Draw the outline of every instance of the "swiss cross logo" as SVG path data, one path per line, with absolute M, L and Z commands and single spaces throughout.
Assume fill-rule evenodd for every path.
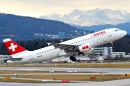
M 5 44 L 7 48 L 11 55 L 13 55 L 27 50 L 25 49 L 10 39 L 6 39 L 2 41 L 5 43 Z
M 9 51 L 11 48 L 14 53 L 15 49 L 16 47 L 17 49 L 17 45 L 14 45 L 12 42 L 11 45 L 9 48 Z

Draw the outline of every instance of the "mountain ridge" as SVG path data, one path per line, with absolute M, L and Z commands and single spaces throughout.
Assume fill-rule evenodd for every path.
M 71 26 L 68 24 L 58 21 L 42 19 L 39 19 L 31 17 L 19 16 L 10 14 L 6 14 L 0 13 L 0 39 L 3 39 L 8 37 L 9 36 L 5 37 L 7 36 L 1 36 L 4 35 L 16 35 L 13 38 L 14 41 L 32 40 L 35 39 L 43 39 L 43 38 L 47 40 L 48 39 L 52 39 L 47 35 L 57 35 L 59 31 L 60 32 L 64 32 L 66 33 L 66 37 L 70 37 L 75 36 L 79 33 L 76 33 L 74 32 L 75 30 L 81 33 L 82 35 L 84 31 L 82 30 L 80 30 L 72 26 Z M 40 34 L 40 36 L 38 35 L 34 35 L 36 34 Z
M 82 29 L 96 32 L 97 31 L 109 28 L 117 28 L 127 31 L 128 34 L 130 34 L 130 22 L 126 22 L 128 23 L 122 23 L 115 25 L 107 24 L 103 25 L 99 25 L 87 26 L 81 26 L 71 25 L 79 29 Z

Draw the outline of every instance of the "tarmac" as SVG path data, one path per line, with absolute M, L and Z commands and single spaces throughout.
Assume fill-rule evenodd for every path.
M 97 82 L 92 82 L 78 83 L 18 83 L 4 82 L 0 82 L 0 86 L 130 86 L 130 79 L 124 79 L 120 80 L 115 80 L 111 81 Z
M 21 71 L 21 70 L 24 71 L 51 71 L 49 72 L 53 71 L 51 72 L 58 71 L 66 71 L 71 73 L 72 72 L 78 72 L 76 71 L 81 72 L 103 72 L 103 74 L 130 74 L 130 68 L 57 68 L 43 67 L 0 67 L 0 70 L 4 70 L 2 71 L 7 70 L 18 71 L 16 70 Z M 94 73 L 90 73 L 88 74 L 92 74 Z
M 130 69 L 128 68 L 58 68 L 42 67 L 0 67 L 0 70 L 4 71 L 4 70 L 21 71 L 50 71 L 50 73 L 20 73 L 17 75 L 98 75 L 100 74 L 96 72 L 103 72 L 102 74 L 104 75 L 107 74 L 105 75 L 113 74 L 117 75 L 124 74 L 130 74 Z M 25 86 L 23 85 L 32 86 L 130 86 L 130 79 L 115 80 L 111 81 L 96 82 L 88 81 L 80 81 L 74 82 L 76 81 L 70 81 L 73 83 L 45 83 L 43 82 L 50 81 L 54 81 L 52 80 L 47 80 L 39 79 L 25 78 L 11 77 L 11 79 L 15 79 L 32 80 L 44 81 L 41 83 L 18 83 L 4 82 L 0 82 L 0 86 Z M 55 73 L 55 71 L 64 71 L 66 72 L 67 70 L 67 73 Z M 0 74 L 1 75 L 16 75 L 14 74 Z M 57 80 L 57 82 L 61 82 L 61 80 Z M 96 73 L 87 73 L 88 72 L 94 72 Z M 84 72 L 82 73 L 77 73 L 79 72 Z M 0 78 L 4 78 L 5 77 L 0 77 Z M 84 73 L 85 71 L 86 73 Z

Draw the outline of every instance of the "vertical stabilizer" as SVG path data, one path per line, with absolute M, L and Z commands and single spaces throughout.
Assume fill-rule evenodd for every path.
M 21 53 L 21 54 L 26 51 L 28 51 L 13 41 L 11 39 L 7 38 L 8 39 L 4 39 L 3 41 L 11 55 L 16 57 L 17 55 Z

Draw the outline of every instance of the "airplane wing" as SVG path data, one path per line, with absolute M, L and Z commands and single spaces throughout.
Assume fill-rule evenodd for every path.
M 59 49 L 66 50 L 64 51 L 68 53 L 73 52 L 77 49 L 78 45 L 77 46 L 75 45 L 70 45 L 64 44 L 54 43 L 49 44 L 52 45 L 56 48 L 61 48 Z

